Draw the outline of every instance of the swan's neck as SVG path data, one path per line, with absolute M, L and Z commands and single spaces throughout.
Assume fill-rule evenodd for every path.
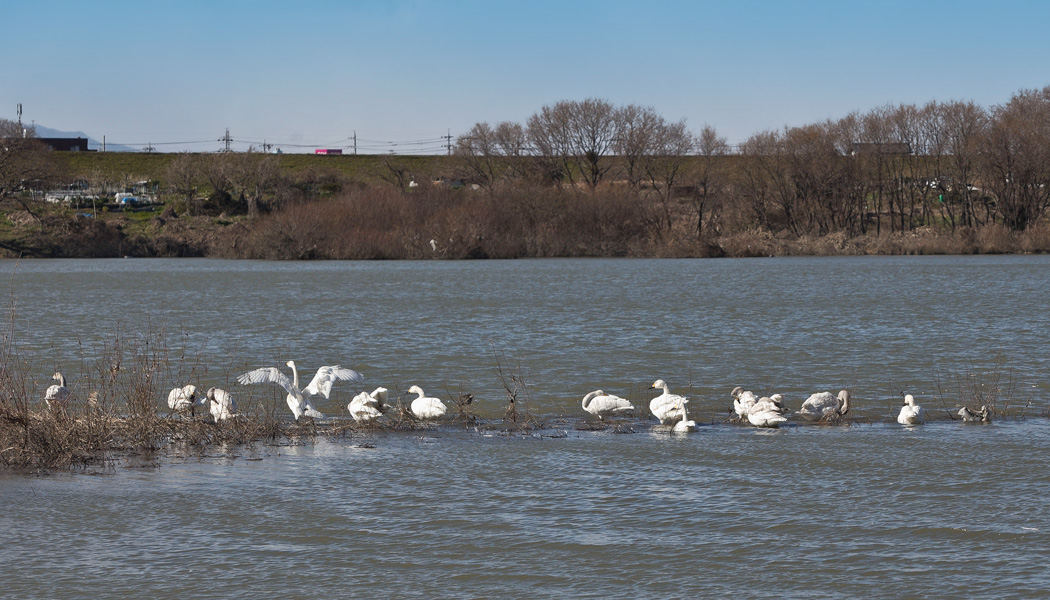
M 66 386 L 66 380 L 63 374 L 59 372 L 60 373 L 56 373 L 56 377 L 54 377 L 58 380 L 59 386 L 64 387 Z
M 842 396 L 841 400 L 841 404 L 838 411 L 840 415 L 845 415 L 849 410 L 849 402 L 850 398 L 848 393 Z
M 294 362 L 290 365 L 293 372 L 293 388 L 299 391 L 299 379 L 297 369 Z
M 584 396 L 582 400 L 582 409 L 586 410 L 594 397 L 598 396 L 598 391 L 593 391 Z

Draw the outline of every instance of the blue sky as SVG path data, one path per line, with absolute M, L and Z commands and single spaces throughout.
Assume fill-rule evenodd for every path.
M 1050 1 L 746 1 L 587 0 L 473 1 L 171 1 L 41 1 L 4 3 L 4 34 L 0 39 L 0 117 L 14 120 L 17 103 L 23 103 L 23 120 L 140 147 L 150 141 L 160 149 L 214 150 L 227 127 L 238 143 L 267 140 L 297 152 L 345 144 L 356 129 L 362 152 L 438 148 L 445 133 L 462 134 L 478 121 L 523 121 L 547 103 L 596 97 L 618 104 L 649 104 L 670 121 L 685 118 L 693 130 L 709 124 L 735 144 L 764 129 L 806 124 L 892 103 L 971 100 L 987 107 L 1007 101 L 1017 90 L 1050 86 Z M 206 141 L 185 147 L 173 142 Z

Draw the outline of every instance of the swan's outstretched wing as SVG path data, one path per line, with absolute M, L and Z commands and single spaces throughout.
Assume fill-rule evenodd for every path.
M 303 392 L 311 395 L 315 395 L 319 394 L 328 399 L 330 395 L 333 383 L 336 381 L 353 381 L 357 383 L 363 383 L 363 377 L 356 371 L 336 365 L 337 366 L 323 366 L 319 368 L 313 379 L 308 386 L 303 389 Z
M 285 374 L 275 367 L 264 367 L 241 374 L 236 380 L 243 385 L 262 383 L 276 383 L 290 394 L 296 395 L 299 391 L 294 388 L 292 380 L 288 378 Z

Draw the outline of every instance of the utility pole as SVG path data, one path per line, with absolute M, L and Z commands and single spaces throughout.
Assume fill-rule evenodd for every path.
M 230 135 L 229 128 L 226 128 L 226 131 L 224 137 L 219 139 L 220 142 L 225 142 L 225 148 L 221 151 L 227 153 L 231 152 L 231 145 L 232 139 Z
M 148 142 L 146 147 L 144 147 L 144 151 L 148 154 L 153 152 L 156 149 Z
M 353 135 L 353 153 L 356 157 L 357 153 L 357 141 L 356 130 L 354 130 Z
M 447 153 L 450 157 L 451 155 L 452 147 L 451 140 L 452 138 L 450 129 L 448 129 L 448 133 L 445 137 L 446 141 Z
M 268 154 L 273 145 L 266 142 L 265 138 L 264 141 L 262 145 L 263 152 Z

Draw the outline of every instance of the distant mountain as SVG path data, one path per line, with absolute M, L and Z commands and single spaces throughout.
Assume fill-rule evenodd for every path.
M 35 129 L 38 137 L 45 138 L 88 138 L 88 148 L 91 150 L 101 150 L 101 142 L 95 140 L 83 132 L 78 131 L 74 132 L 60 131 L 39 125 L 35 125 Z M 138 152 L 142 151 L 141 149 L 123 145 L 106 143 L 106 152 Z

